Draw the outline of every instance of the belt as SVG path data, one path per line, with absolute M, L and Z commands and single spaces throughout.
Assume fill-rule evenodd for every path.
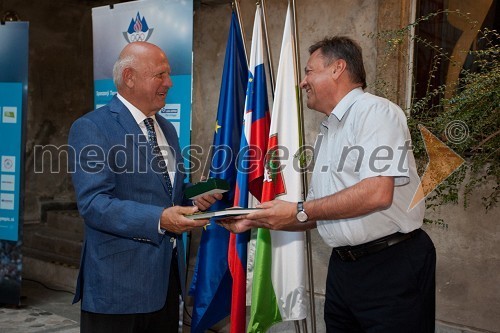
M 358 259 L 367 255 L 376 253 L 381 251 L 384 249 L 404 241 L 413 237 L 421 229 L 417 229 L 413 231 L 408 233 L 397 233 L 366 243 L 354 246 L 346 246 L 333 248 L 333 251 L 336 252 L 342 261 L 355 261 Z

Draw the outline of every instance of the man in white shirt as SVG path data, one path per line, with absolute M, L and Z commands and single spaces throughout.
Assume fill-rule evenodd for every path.
M 318 147 L 307 201 L 295 203 L 277 200 L 261 204 L 262 210 L 248 215 L 235 222 L 222 222 L 232 232 L 240 232 L 252 227 L 264 227 L 277 230 L 297 231 L 317 228 L 324 241 L 333 248 L 330 259 L 326 284 L 325 321 L 328 332 L 434 332 L 435 312 L 435 248 L 427 234 L 421 228 L 425 208 L 423 202 L 410 210 L 410 205 L 420 183 L 411 149 L 411 140 L 404 113 L 398 106 L 387 100 L 364 92 L 366 81 L 361 49 L 357 43 L 347 37 L 331 37 L 312 45 L 301 88 L 307 92 L 307 107 L 325 114 L 318 137 Z

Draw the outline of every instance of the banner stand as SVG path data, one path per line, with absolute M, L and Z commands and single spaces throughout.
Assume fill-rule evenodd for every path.
M 29 22 L 5 22 L 0 25 L 0 78 L 0 303 L 19 305 L 20 301 L 22 274 L 22 255 L 21 250 L 22 240 L 24 185 L 25 136 L 26 128 L 29 42 Z

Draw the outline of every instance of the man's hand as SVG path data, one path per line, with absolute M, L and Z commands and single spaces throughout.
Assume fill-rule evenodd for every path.
M 247 215 L 238 217 L 237 219 L 248 219 L 266 226 L 266 228 L 277 230 L 287 230 L 290 225 L 299 223 L 296 218 L 297 210 L 297 203 L 280 200 L 274 200 L 260 204 L 257 208 L 262 208 Z
M 221 193 L 216 193 L 214 194 L 208 194 L 194 200 L 193 199 L 193 204 L 197 206 L 200 211 L 204 211 L 207 209 L 218 200 L 221 200 L 223 196 Z
M 197 227 L 204 227 L 209 223 L 209 219 L 201 220 L 193 220 L 184 216 L 187 215 L 193 214 L 198 211 L 198 207 L 173 206 L 174 207 L 165 208 L 161 216 L 160 223 L 160 227 L 166 231 L 178 234 L 191 230 Z
M 316 221 L 310 221 L 306 223 L 299 223 L 296 218 L 297 210 L 297 203 L 280 200 L 273 200 L 275 201 L 266 202 L 258 206 L 260 209 L 247 215 L 239 216 L 231 219 L 227 219 L 217 222 L 228 230 L 234 233 L 239 233 L 244 232 L 252 228 L 265 228 L 274 230 L 297 231 L 302 231 L 314 228 L 316 225 Z

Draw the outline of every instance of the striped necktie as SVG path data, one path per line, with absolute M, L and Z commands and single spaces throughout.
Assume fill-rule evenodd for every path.
M 164 159 L 157 141 L 157 137 L 156 132 L 154 128 L 154 120 L 151 118 L 146 118 L 144 121 L 148 134 L 148 140 L 151 147 L 154 155 L 161 157 L 161 163 L 159 163 L 159 167 L 160 167 L 164 178 L 166 182 L 168 192 L 173 202 L 173 189 L 166 163 Z

